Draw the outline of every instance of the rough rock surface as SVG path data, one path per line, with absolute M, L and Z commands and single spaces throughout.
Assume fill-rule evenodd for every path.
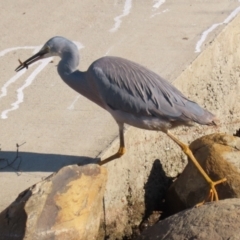
M 190 147 L 194 155 L 200 164 L 213 181 L 219 180 L 225 177 L 227 178 L 227 182 L 217 185 L 216 188 L 220 199 L 233 198 L 239 198 L 240 196 L 240 138 L 224 134 L 214 134 L 208 135 L 198 139 L 191 143 Z M 205 180 L 190 160 L 183 172 L 170 188 L 167 195 L 167 200 L 171 213 L 175 213 L 187 208 L 192 207 L 206 198 L 209 192 L 209 186 Z
M 97 236 L 103 207 L 102 202 L 107 177 L 105 168 L 101 168 L 97 165 L 87 165 L 83 166 L 71 165 L 63 168 L 55 174 L 38 183 L 21 193 L 13 203 L 0 214 L 0 240 L 18 239 L 31 240 L 42 240 L 53 239 L 57 240 L 64 239 L 73 240 L 96 239 Z
M 137 240 L 144 240 L 142 239 L 151 240 L 159 239 L 164 240 L 182 240 L 186 239 L 205 240 L 235 240 L 240 239 L 240 199 L 228 199 L 220 201 L 206 204 L 200 207 L 187 210 L 174 215 L 158 223 L 144 232 L 142 234 Z

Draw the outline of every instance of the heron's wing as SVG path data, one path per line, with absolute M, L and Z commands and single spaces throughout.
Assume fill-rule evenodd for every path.
M 165 118 L 169 120 L 180 120 L 184 121 L 188 120 L 197 121 L 195 115 L 203 115 L 205 110 L 201 108 L 198 104 L 189 100 L 178 90 L 168 82 L 153 72 L 142 66 L 125 59 L 114 57 L 104 57 L 94 62 L 89 69 L 94 76 L 96 86 L 98 93 L 106 104 L 114 110 L 119 110 L 139 116 L 153 116 Z

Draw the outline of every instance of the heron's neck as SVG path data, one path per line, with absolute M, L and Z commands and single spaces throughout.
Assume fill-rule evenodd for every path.
M 69 75 L 76 70 L 79 64 L 79 55 L 77 51 L 73 51 L 76 49 L 68 49 L 70 50 L 61 54 L 61 59 L 58 65 L 58 71 L 59 75 L 63 78 L 64 81 L 64 77 L 65 77 Z
M 79 59 L 78 52 L 76 53 L 72 52 L 71 51 L 69 55 L 69 51 L 67 56 L 62 56 L 62 58 L 58 65 L 58 72 L 61 77 L 66 84 L 76 91 L 97 104 L 101 107 L 103 107 L 103 105 L 100 98 L 99 97 L 94 91 L 93 85 L 91 81 L 91 78 L 87 72 L 82 72 L 78 70 L 77 69 L 77 68 L 79 64 Z
M 78 52 L 76 53 L 73 51 L 63 55 L 58 65 L 58 72 L 63 81 L 73 89 L 81 94 L 85 95 L 84 93 L 87 89 L 86 90 L 87 86 L 85 82 L 85 72 L 80 72 L 82 71 L 77 70 L 77 68 L 79 64 L 79 57 Z
M 89 78 L 87 78 L 87 74 L 86 72 L 82 72 L 78 70 L 77 69 L 79 61 L 78 58 L 62 58 L 58 65 L 58 72 L 62 79 L 66 84 L 77 92 L 94 102 L 100 106 L 101 106 L 100 101 L 94 92 L 93 93 L 93 88 L 91 87 L 91 83 L 89 83 Z

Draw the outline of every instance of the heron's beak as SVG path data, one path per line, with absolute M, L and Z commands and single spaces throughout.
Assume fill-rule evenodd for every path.
M 43 55 L 49 52 L 49 48 L 46 48 L 42 49 L 37 53 L 28 59 L 26 61 L 22 62 L 19 60 L 18 60 L 20 64 L 15 70 L 17 72 L 25 68 L 29 69 L 28 68 L 28 66 L 33 63 L 41 59 Z

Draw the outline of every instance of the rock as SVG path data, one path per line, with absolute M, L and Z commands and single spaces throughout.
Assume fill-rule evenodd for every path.
M 0 214 L 0 240 L 18 239 L 31 240 L 45 240 L 49 239 L 62 240 L 62 239 L 75 240 L 96 239 L 98 231 L 103 208 L 102 202 L 107 176 L 105 168 L 100 167 L 92 164 L 92 165 L 79 166 L 75 165 L 67 166 L 44 180 L 34 185 L 20 194 L 14 202 Z
M 205 136 L 194 141 L 190 146 L 190 148 L 198 161 L 203 168 L 213 181 L 219 180 L 225 177 L 227 178 L 227 182 L 217 185 L 216 188 L 218 193 L 219 199 L 234 198 L 239 198 L 240 196 L 240 138 L 224 134 L 217 133 Z M 192 207 L 206 198 L 209 192 L 209 186 L 205 180 L 190 160 L 189 162 L 184 170 L 177 180 L 172 185 L 167 194 L 167 200 L 170 212 L 171 213 L 175 213 L 187 208 Z
M 144 231 L 138 240 L 152 240 L 159 239 L 173 240 L 186 239 L 209 240 L 235 240 L 240 239 L 240 217 L 240 199 L 228 199 L 216 202 L 208 203 L 200 207 L 187 210 L 174 215 L 164 220 L 159 222 L 155 225 Z

